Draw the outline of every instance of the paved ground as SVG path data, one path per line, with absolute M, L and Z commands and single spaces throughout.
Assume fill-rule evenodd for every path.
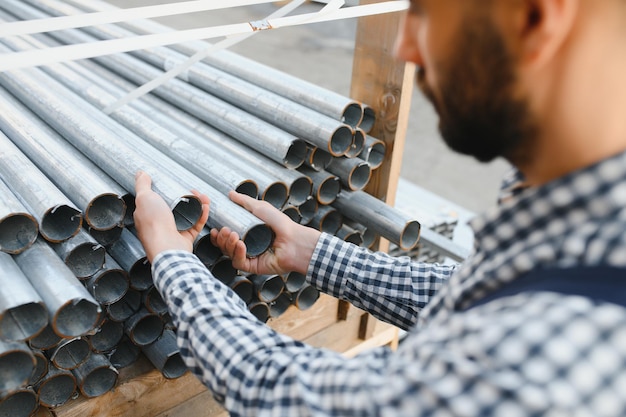
M 496 195 L 500 177 L 508 165 L 501 161 L 487 165 L 480 164 L 472 159 L 454 154 L 446 148 L 437 132 L 437 119 L 432 109 L 417 90 L 413 95 L 411 113 L 401 176 L 405 179 L 429 190 L 471 211 L 480 211 L 492 205 Z M 335 22 L 262 32 L 231 48 L 236 52 L 338 92 L 348 95 L 350 86 L 356 21 L 339 21 Z M 163 18 L 162 22 L 176 28 L 198 27 L 258 20 L 272 13 L 279 6 L 272 3 L 266 4 Z M 174 1 L 138 0 L 107 0 L 121 7 L 129 7 Z M 307 3 L 299 9 L 303 12 L 311 12 L 321 9 L 321 4 Z

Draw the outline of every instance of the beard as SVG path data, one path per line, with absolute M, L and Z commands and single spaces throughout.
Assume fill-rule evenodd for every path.
M 454 151 L 471 156 L 482 162 L 488 162 L 500 156 L 515 164 L 527 159 L 533 141 L 537 133 L 536 125 L 526 101 L 514 98 L 514 88 L 516 79 L 513 61 L 497 29 L 487 18 L 466 22 L 459 32 L 456 51 L 450 62 L 438 67 L 440 84 L 439 97 L 426 82 L 426 75 L 422 67 L 418 70 L 417 83 L 426 96 L 432 103 L 440 118 L 439 129 L 446 144 Z

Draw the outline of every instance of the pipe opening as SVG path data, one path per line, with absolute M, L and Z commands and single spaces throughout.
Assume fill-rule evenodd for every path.
M 258 289 L 257 293 L 259 300 L 268 303 L 273 301 L 277 299 L 282 292 L 284 288 L 284 282 L 282 278 L 278 275 L 274 275 L 272 276 L 266 277 L 265 281 L 261 282 Z
M 223 256 L 221 250 L 216 246 L 212 244 L 209 233 L 207 233 L 202 236 L 199 236 L 195 243 L 194 248 L 194 253 L 207 268 L 210 268 L 219 258 Z
M 360 124 L 357 126 L 367 133 L 369 133 L 372 129 L 376 121 L 376 114 L 374 109 L 367 105 L 363 105 L 363 117 Z
M 123 326 L 121 323 L 110 320 L 108 320 L 103 323 L 98 332 L 91 336 L 89 340 L 92 350 L 98 353 L 108 352 L 113 350 L 121 340 L 124 334 Z
M 363 108 L 357 103 L 351 103 L 344 109 L 341 121 L 353 127 L 357 127 L 361 121 L 363 117 Z
M 53 353 L 50 359 L 55 366 L 60 369 L 71 370 L 76 368 L 86 361 L 90 354 L 90 349 L 89 344 L 85 339 L 79 338 L 75 338 L 59 345 Z
M 90 284 L 90 289 L 95 299 L 101 304 L 108 305 L 120 300 L 129 288 L 129 279 L 125 271 L 120 269 L 103 270 Z
M 12 254 L 16 254 L 20 253 L 32 245 L 36 240 L 38 232 L 38 225 L 35 219 L 29 214 L 12 214 L 0 220 L 0 250 Z
M 302 289 L 306 283 L 306 276 L 300 273 L 292 271 L 287 276 L 285 280 L 285 287 L 288 292 L 294 293 Z
M 39 400 L 42 405 L 50 408 L 54 408 L 64 404 L 72 397 L 76 389 L 76 383 L 75 379 L 71 374 L 63 373 L 59 373 L 47 379 L 43 380 L 38 388 Z
M 22 341 L 28 339 L 42 331 L 48 325 L 48 312 L 43 303 L 30 302 L 7 310 L 5 314 L 0 316 L 0 338 L 9 340 Z
M 83 335 L 94 329 L 99 317 L 100 311 L 100 305 L 87 299 L 74 299 L 60 308 L 53 320 L 52 324 L 55 333 L 63 337 L 74 337 Z
M 143 291 L 148 289 L 153 286 L 153 281 L 151 273 L 151 264 L 148 262 L 146 257 L 142 257 L 134 263 L 130 269 L 129 273 L 129 277 L 130 287 L 139 291 Z
M 404 229 L 401 234 L 400 241 L 400 245 L 403 250 L 408 250 L 412 249 L 417 245 L 419 240 L 421 227 L 418 221 L 410 221 L 405 225 Z
M 151 313 L 146 314 L 147 311 L 142 314 L 141 312 L 137 313 L 140 317 L 127 323 L 127 333 L 134 343 L 140 346 L 144 346 L 154 342 L 161 334 L 164 328 L 164 324 L 160 317 Z
M 0 378 L 0 392 L 5 391 L 9 391 L 17 389 L 21 387 L 30 379 L 35 367 L 36 361 L 25 345 L 23 345 L 25 350 L 17 350 L 20 348 L 13 348 L 0 354 L 0 368 L 2 371 L 2 378 Z
M 31 338 L 28 342 L 29 346 L 33 349 L 47 350 L 53 348 L 60 342 L 62 338 L 53 331 L 52 326 L 48 325 L 38 334 L 34 337 Z
M 187 368 L 179 352 L 175 354 L 168 358 L 165 363 L 163 367 L 162 372 L 165 378 L 172 379 L 179 378 L 187 372 Z
M 175 219 L 177 230 L 182 231 L 189 230 L 195 224 L 202 214 L 202 204 L 196 196 L 192 195 L 187 195 L 178 199 L 172 211 Z
M 68 253 L 65 259 L 65 264 L 67 265 L 77 278 L 82 279 L 92 276 L 101 269 L 104 264 L 106 251 L 102 245 L 94 245 L 94 243 L 87 242 L 78 245 Z
M 126 206 L 123 199 L 114 194 L 103 194 L 93 199 L 88 206 L 85 213 L 85 220 L 90 227 L 96 230 L 107 230 L 123 224 L 126 211 Z
M 37 383 L 47 374 L 48 370 L 48 360 L 46 356 L 40 351 L 32 351 L 36 361 L 35 367 L 31 376 L 28 383 L 31 386 Z M 0 416 L 2 415 L 0 412 Z
M 249 303 L 253 299 L 254 291 L 254 287 L 252 282 L 248 279 L 242 276 L 237 276 L 234 281 L 230 286 L 231 288 L 244 302 Z
M 367 185 L 371 177 L 371 169 L 369 165 L 365 162 L 360 164 L 359 164 L 351 171 L 348 179 L 348 183 L 349 187 L 352 191 L 356 191 L 361 190 Z
M 335 176 L 332 176 L 323 181 L 318 188 L 316 197 L 319 203 L 325 205 L 329 205 L 336 200 L 337 197 L 341 190 L 341 184 L 339 178 Z
M 289 168 L 295 169 L 303 164 L 306 158 L 307 154 L 307 146 L 305 141 L 301 140 L 294 140 L 289 148 L 285 157 L 283 161 L 283 165 Z
M 320 228 L 319 226 L 320 231 L 333 235 L 340 229 L 343 223 L 343 217 L 339 211 L 335 210 L 331 210 L 324 216 L 323 216 L 320 222 Z
M 123 297 L 118 301 L 107 306 L 107 313 L 110 319 L 114 321 L 121 322 L 125 321 L 128 319 L 140 309 L 141 301 L 141 294 L 137 291 L 133 289 L 129 289 Z
M 122 196 L 122 200 L 124 201 L 126 207 L 125 211 L 125 215 L 123 221 L 124 226 L 130 226 L 134 225 L 134 217 L 133 217 L 136 206 L 135 203 L 135 196 L 129 193 Z
M 307 224 L 312 220 L 316 213 L 318 208 L 318 201 L 314 198 L 308 198 L 304 203 L 298 206 L 302 219 L 301 224 Z
M 88 230 L 89 233 L 95 240 L 106 248 L 118 241 L 122 234 L 123 227 L 117 226 L 113 228 L 108 230 L 97 230 L 90 228 Z
M 39 404 L 36 393 L 29 389 L 12 392 L 9 394 L 0 401 L 0 416 L 21 417 L 29 417 L 35 412 Z
M 292 221 L 299 224 L 301 222 L 302 218 L 299 211 L 297 207 L 293 206 L 288 206 L 283 209 L 282 212 L 288 216 Z
M 355 244 L 355 245 L 359 246 L 363 244 L 363 240 L 362 233 L 359 231 L 355 230 L 348 226 L 344 225 L 339 230 L 336 235 L 340 238 L 349 243 Z
M 306 310 L 312 307 L 314 303 L 318 300 L 320 294 L 318 290 L 311 285 L 306 286 L 297 293 L 295 297 L 295 303 L 296 307 L 300 310 Z
M 377 142 L 372 145 L 370 149 L 366 160 L 370 165 L 372 169 L 379 168 L 383 163 L 385 159 L 386 147 L 384 142 Z
M 242 239 L 246 245 L 247 251 L 247 256 L 252 257 L 258 256 L 265 252 L 270 246 L 273 240 L 274 236 L 273 232 L 270 227 L 264 224 L 261 224 L 254 226 L 247 231 Z
M 247 195 L 253 198 L 257 198 L 259 192 L 257 184 L 253 181 L 249 180 L 241 183 L 237 186 L 235 190 L 239 193 Z
M 163 315 L 167 313 L 168 309 L 166 304 L 156 287 L 152 287 L 151 289 L 146 292 L 145 297 L 144 303 L 146 307 L 151 313 L 159 315 Z
M 93 370 L 86 375 L 79 387 L 82 394 L 88 398 L 98 397 L 113 389 L 117 381 L 118 374 L 115 370 L 108 366 L 103 366 Z
M 286 202 L 288 198 L 289 191 L 285 183 L 277 182 L 272 184 L 264 190 L 261 196 L 261 199 L 270 203 L 273 207 L 278 208 L 283 207 Z
M 305 202 L 310 196 L 312 192 L 313 184 L 312 180 L 308 177 L 303 175 L 303 176 L 296 178 L 291 184 L 289 190 L 289 202 L 295 206 L 298 206 Z
M 353 158 L 358 156 L 363 150 L 365 146 L 366 135 L 361 128 L 356 128 L 353 137 L 353 141 L 350 147 L 346 153 L 345 156 L 349 158 Z
M 45 213 L 41 222 L 40 231 L 41 235 L 47 240 L 54 243 L 58 243 L 66 240 L 78 233 L 82 223 L 82 215 L 80 211 L 66 205 L 59 205 L 49 210 Z
M 229 285 L 235 278 L 237 274 L 237 270 L 233 267 L 231 258 L 223 257 L 215 263 L 210 270 L 213 275 L 224 284 Z
M 332 155 L 329 153 L 318 148 L 313 148 L 310 153 L 308 161 L 308 165 L 315 170 L 320 171 L 326 169 L 332 160 Z
M 260 321 L 264 323 L 269 319 L 270 312 L 267 303 L 261 302 L 255 302 L 255 303 L 248 305 L 249 311 Z
M 112 365 L 118 369 L 124 368 L 136 362 L 139 357 L 140 352 L 140 348 L 132 343 L 129 339 L 125 339 L 120 342 L 115 350 L 109 355 L 109 359 Z
M 353 140 L 353 136 L 352 129 L 349 127 L 344 125 L 339 127 L 333 134 L 331 138 L 328 146 L 328 150 L 332 156 L 341 156 L 345 154 L 349 149 L 352 144 Z
M 288 309 L 291 304 L 291 299 L 290 295 L 286 293 L 282 293 L 275 301 L 270 304 L 270 318 L 276 318 L 282 315 Z

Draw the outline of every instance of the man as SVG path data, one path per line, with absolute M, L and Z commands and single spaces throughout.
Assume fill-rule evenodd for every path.
M 307 347 L 256 322 L 235 295 L 216 280 L 189 252 L 195 231 L 178 234 L 166 204 L 150 189 L 150 177 L 141 173 L 137 179 L 137 226 L 152 265 L 156 284 L 167 301 L 178 328 L 178 340 L 186 363 L 233 415 L 466 416 L 626 416 L 626 309 L 613 301 L 554 289 L 531 289 L 494 297 L 494 293 L 514 286 L 539 269 L 546 272 L 539 283 L 597 265 L 605 268 L 584 282 L 591 292 L 597 279 L 626 265 L 626 0 L 416 0 L 411 3 L 398 39 L 398 57 L 419 64 L 418 83 L 440 114 L 442 135 L 451 148 L 485 161 L 504 156 L 521 171 L 530 187 L 472 223 L 476 238 L 474 255 L 456 270 L 374 254 L 293 223 L 269 205 L 234 194 L 230 197 L 267 222 L 277 234 L 273 250 L 256 259 L 246 259 L 244 244 L 229 230 L 213 231 L 213 240 L 244 270 L 263 273 L 293 270 L 305 273 L 312 284 L 410 331 L 397 352 L 380 348 L 353 359 Z

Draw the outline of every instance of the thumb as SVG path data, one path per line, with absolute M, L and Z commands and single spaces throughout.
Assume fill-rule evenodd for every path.
M 151 191 L 151 185 L 152 181 L 150 175 L 141 170 L 137 172 L 135 178 L 135 189 L 136 195 L 147 191 Z

